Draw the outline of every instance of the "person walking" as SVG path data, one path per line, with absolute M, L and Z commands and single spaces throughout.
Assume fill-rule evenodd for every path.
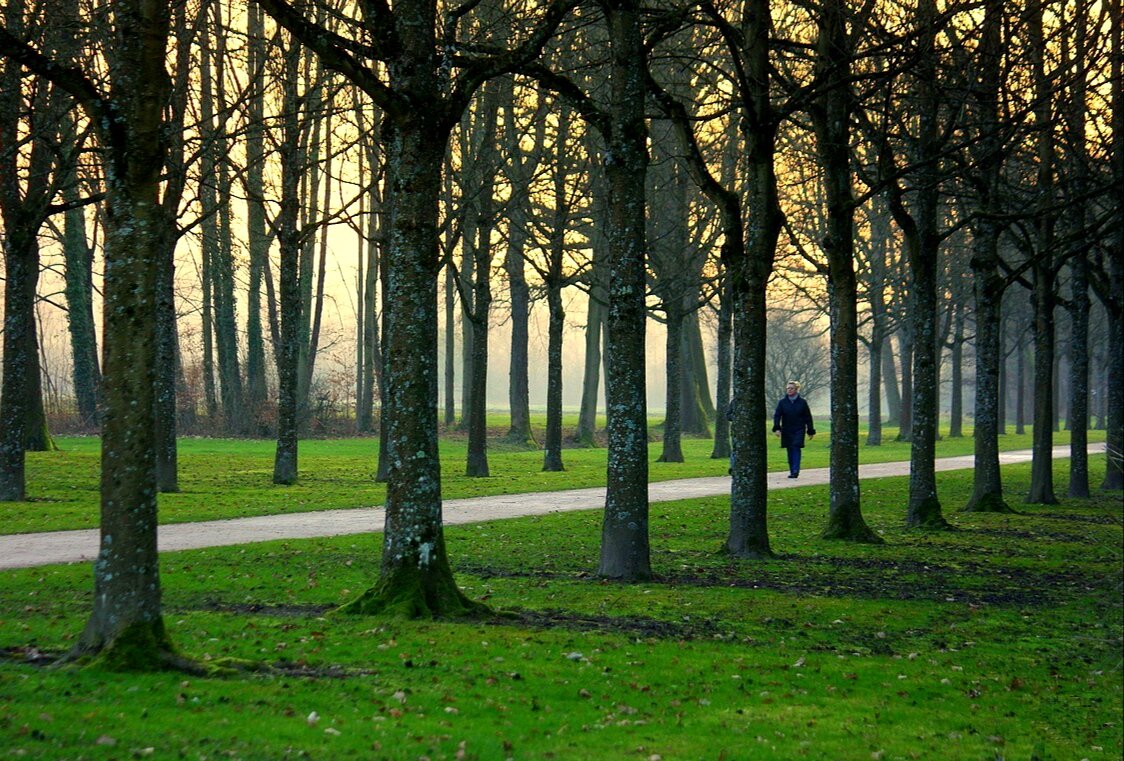
M 778 402 L 774 415 L 773 431 L 780 439 L 781 446 L 787 450 L 790 473 L 789 478 L 798 478 L 801 464 L 801 451 L 804 446 L 806 432 L 808 440 L 813 439 L 816 434 L 808 402 L 799 395 L 800 385 L 797 381 L 789 381 L 786 387 L 786 395 Z

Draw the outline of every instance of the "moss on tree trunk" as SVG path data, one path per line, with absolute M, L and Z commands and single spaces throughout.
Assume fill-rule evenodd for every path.
M 973 496 L 960 512 L 988 513 L 1011 513 L 1015 512 L 1006 502 L 1001 493 L 989 492 L 982 494 Z
M 826 526 L 821 534 L 821 538 L 831 540 L 841 540 L 859 543 L 878 544 L 885 544 L 884 539 L 868 527 L 862 515 L 858 503 L 852 503 L 841 507 L 831 512 Z

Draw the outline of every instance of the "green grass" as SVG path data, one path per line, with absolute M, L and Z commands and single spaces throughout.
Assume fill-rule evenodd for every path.
M 91 606 L 90 570 L 82 565 L 0 572 L 0 709 L 0 756 L 51 759 L 197 758 L 518 759 L 1032 759 L 1120 759 L 1122 752 L 1122 504 L 1118 493 L 1047 507 L 1020 505 L 1029 483 L 1028 465 L 1003 468 L 1015 515 L 958 514 L 971 489 L 970 472 L 937 474 L 946 513 L 960 531 L 919 534 L 902 528 L 908 480 L 896 477 L 863 483 L 867 521 L 889 541 L 883 548 L 824 542 L 816 538 L 825 521 L 826 487 L 804 487 L 770 496 L 770 530 L 779 558 L 768 562 L 734 562 L 717 552 L 727 526 L 728 499 L 716 498 L 655 505 L 650 523 L 656 581 L 635 586 L 601 582 L 590 576 L 598 555 L 599 510 L 448 528 L 449 553 L 460 582 L 470 595 L 512 615 L 491 621 L 417 623 L 343 616 L 330 611 L 374 582 L 379 562 L 379 535 L 285 542 L 166 554 L 162 559 L 166 620 L 177 646 L 200 659 L 241 658 L 277 665 L 279 673 L 203 679 L 174 674 L 134 675 L 48 670 L 21 662 L 30 650 L 57 653 L 72 645 Z M 1092 458 L 1094 481 L 1103 475 L 1103 455 Z M 1067 464 L 1057 463 L 1056 480 L 1062 484 Z
M 190 438 L 179 441 L 180 493 L 160 496 L 161 522 L 171 523 L 378 505 L 385 499 L 385 486 L 373 482 L 377 461 L 377 439 L 303 440 L 300 445 L 300 482 L 293 486 L 272 485 L 274 446 L 273 441 Z M 0 534 L 97 527 L 99 511 L 99 439 L 59 437 L 60 452 L 30 453 L 27 460 L 28 503 L 0 502 Z M 454 498 L 560 490 L 604 485 L 606 450 L 577 448 L 564 450 L 565 473 L 542 473 L 542 451 L 513 448 L 494 441 L 490 444 L 490 478 L 464 477 L 466 446 L 462 436 L 454 435 L 441 440 L 443 497 Z M 709 459 L 714 444 L 708 439 L 684 439 L 685 463 L 656 463 L 662 444 L 654 441 L 650 447 L 650 480 L 655 481 L 726 474 L 727 461 Z M 909 443 L 893 441 L 896 429 L 884 431 L 884 446 L 859 448 L 862 463 L 909 460 Z M 829 455 L 829 436 L 823 435 L 810 442 L 804 455 L 804 468 L 827 467 Z M 938 457 L 971 454 L 973 445 L 970 429 L 964 438 L 939 440 Z M 1001 447 L 1007 450 L 1031 448 L 1031 436 L 1002 436 Z M 770 470 L 782 471 L 787 468 L 784 451 L 778 446 L 770 446 Z M 1055 434 L 1055 444 L 1068 443 L 1068 431 Z M 1103 440 L 1104 431 L 1091 431 L 1090 440 Z

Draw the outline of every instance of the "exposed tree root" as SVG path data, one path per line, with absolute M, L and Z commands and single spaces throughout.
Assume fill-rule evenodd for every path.
M 977 496 L 974 495 L 961 511 L 969 513 L 1012 513 L 1016 512 L 1006 503 L 1001 494 L 990 492 Z
M 884 539 L 872 530 L 865 522 L 857 505 L 848 505 L 832 512 L 829 518 L 828 523 L 821 535 L 821 539 L 847 541 L 859 543 L 876 544 L 885 544 Z
M 418 619 L 477 617 L 491 615 L 491 611 L 486 605 L 471 600 L 460 591 L 447 567 L 441 568 L 431 568 L 424 572 L 417 568 L 400 568 L 384 574 L 377 584 L 355 599 L 338 608 L 340 613 L 366 615 L 379 615 L 397 618 Z

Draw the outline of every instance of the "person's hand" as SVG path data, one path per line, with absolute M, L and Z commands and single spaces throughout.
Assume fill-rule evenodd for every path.
M 815 434 L 809 434 L 808 437 L 809 441 L 813 440 L 815 436 Z
M 781 436 L 781 432 L 779 431 L 773 431 L 774 435 L 779 438 Z

